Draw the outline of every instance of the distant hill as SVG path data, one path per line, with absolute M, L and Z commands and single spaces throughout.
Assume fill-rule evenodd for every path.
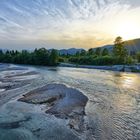
M 69 49 L 64 49 L 58 50 L 59 54 L 61 55 L 65 55 L 69 54 L 70 55 L 74 55 L 78 52 L 80 52 L 85 49 L 81 49 L 71 48 Z
M 113 46 L 115 45 L 103 45 L 105 46 L 94 48 L 92 49 L 95 50 L 98 48 L 101 48 L 102 50 L 106 48 L 110 51 L 114 50 L 113 49 Z
M 140 51 L 140 37 L 139 39 L 135 39 L 126 41 L 124 41 L 124 44 L 128 51 L 128 52 L 132 54 L 137 52 Z M 99 48 L 103 49 L 106 48 L 110 51 L 112 51 L 113 50 L 113 46 L 115 45 L 106 45 Z M 98 48 L 94 48 L 94 50 L 96 49 Z
M 140 51 L 140 39 L 136 39 L 132 40 L 126 41 L 124 43 L 127 49 L 131 52 L 136 52 Z
M 1 50 L 5 53 L 8 49 L 2 49 L 0 47 L 0 51 Z
M 124 43 L 125 46 L 128 50 L 130 54 L 134 54 L 139 51 L 140 51 L 140 37 L 139 39 L 135 39 L 126 41 Z M 64 49 L 58 50 L 59 54 L 61 55 L 65 55 L 69 54 L 70 55 L 74 55 L 78 52 L 80 52 L 85 49 L 80 48 L 82 49 L 75 48 L 71 48 L 69 49 Z M 110 52 L 113 50 L 113 46 L 115 45 L 112 44 L 108 44 L 110 45 L 105 45 L 100 47 L 101 49 L 107 48 Z M 5 52 L 9 49 L 1 49 L 0 50 L 4 50 L 2 51 Z M 98 46 L 97 48 L 93 48 L 93 50 L 97 50 L 95 49 L 99 48 Z M 34 50 L 27 50 L 31 52 Z M 49 49 L 50 52 L 52 49 Z
M 74 55 L 78 52 L 80 52 L 85 49 L 70 48 L 71 49 L 65 49 L 57 50 L 60 55 L 65 55 L 69 54 L 70 55 Z M 1 50 L 4 52 L 5 52 L 9 49 L 2 49 L 0 47 L 0 51 Z M 33 52 L 34 50 L 34 49 L 32 50 L 28 50 L 26 51 Z M 53 49 L 48 49 L 50 51 Z M 10 50 L 11 50 L 11 49 L 10 48 Z

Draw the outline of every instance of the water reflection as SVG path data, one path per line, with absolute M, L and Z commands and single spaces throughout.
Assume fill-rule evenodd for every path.
M 128 73 L 130 74 L 125 73 L 121 73 L 117 72 L 119 73 L 114 73 L 114 79 L 116 83 L 116 85 L 121 86 L 121 87 L 131 89 L 131 88 L 134 89 L 138 87 L 140 87 L 139 80 L 140 82 L 140 75 L 138 74 Z
M 135 98 L 134 98 L 126 93 L 122 93 L 124 94 L 119 94 L 115 96 L 114 100 L 114 104 L 115 104 L 117 110 L 120 111 L 129 112 L 133 111 L 133 107 L 135 107 Z

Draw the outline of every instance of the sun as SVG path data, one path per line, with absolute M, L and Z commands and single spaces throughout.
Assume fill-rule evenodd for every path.
M 138 38 L 140 37 L 140 25 L 137 23 L 132 21 L 129 21 L 125 22 L 121 22 L 117 25 L 116 30 L 116 35 L 119 36 L 120 36 L 125 40 L 133 39 Z

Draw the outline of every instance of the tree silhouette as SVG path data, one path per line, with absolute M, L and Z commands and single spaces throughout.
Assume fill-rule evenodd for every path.
M 113 51 L 114 57 L 115 55 L 118 59 L 120 63 L 124 63 L 127 57 L 128 53 L 125 47 L 124 46 L 123 40 L 122 37 L 120 37 L 120 36 L 116 38 L 114 42 L 114 46 Z
M 90 48 L 88 51 L 88 55 L 94 55 L 94 51 L 93 48 Z
M 50 66 L 57 65 L 58 63 L 58 54 L 56 50 L 53 50 L 50 52 L 44 48 L 39 48 L 41 49 L 35 49 L 34 52 L 28 52 L 27 50 L 23 50 L 20 52 L 16 50 L 17 51 L 11 50 L 13 51 L 8 51 L 8 50 L 4 53 L 1 49 L 0 51 L 0 62 L 7 63 L 24 64 L 42 65 L 52 65 Z
M 101 54 L 101 48 L 97 48 L 95 51 L 95 54 L 98 56 L 102 55 Z
M 109 52 L 107 48 L 104 48 L 102 52 L 102 56 L 110 55 L 109 54 Z
M 122 37 L 118 36 L 118 38 L 117 36 L 114 42 L 115 45 L 118 45 L 123 43 L 123 41 Z
M 51 49 L 50 60 L 49 65 L 53 66 L 51 65 L 57 65 L 58 63 L 58 54 L 57 50 L 53 49 L 52 51 Z

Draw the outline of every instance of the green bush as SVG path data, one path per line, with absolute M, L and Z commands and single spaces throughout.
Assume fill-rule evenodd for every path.
M 135 60 L 130 56 L 128 56 L 126 60 L 126 64 L 134 64 L 135 62 L 134 63 Z
M 58 64 L 58 54 L 56 50 L 53 50 L 49 51 L 44 48 L 39 48 L 41 49 L 35 49 L 34 52 L 29 52 L 25 50 L 24 50 L 20 52 L 12 50 L 13 51 L 6 51 L 5 53 L 1 51 L 0 52 L 0 62 L 5 63 L 10 63 L 21 64 L 25 64 L 42 65 L 49 65 L 54 66 Z
M 133 61 L 132 57 L 128 56 L 125 61 L 124 63 L 124 59 L 119 58 L 121 57 L 116 57 L 107 55 L 105 56 L 101 56 L 97 57 L 96 55 L 92 56 L 88 56 L 74 57 L 69 58 L 69 62 L 82 65 L 110 65 L 125 64 L 132 64 L 134 63 L 134 59 Z
M 81 57 L 77 58 L 79 57 L 71 57 L 69 60 L 69 62 L 78 64 L 83 65 L 112 65 L 117 63 L 119 61 L 117 59 L 111 56 L 104 56 L 100 57 L 92 56 L 85 56 Z
M 138 52 L 136 56 L 138 61 L 139 63 L 140 61 L 140 52 Z
M 65 59 L 63 57 L 59 57 L 58 61 L 61 62 L 65 62 Z
M 92 65 L 114 65 L 116 63 L 116 59 L 114 57 L 110 56 L 101 56 L 103 57 L 98 57 L 94 59 L 93 58 Z

